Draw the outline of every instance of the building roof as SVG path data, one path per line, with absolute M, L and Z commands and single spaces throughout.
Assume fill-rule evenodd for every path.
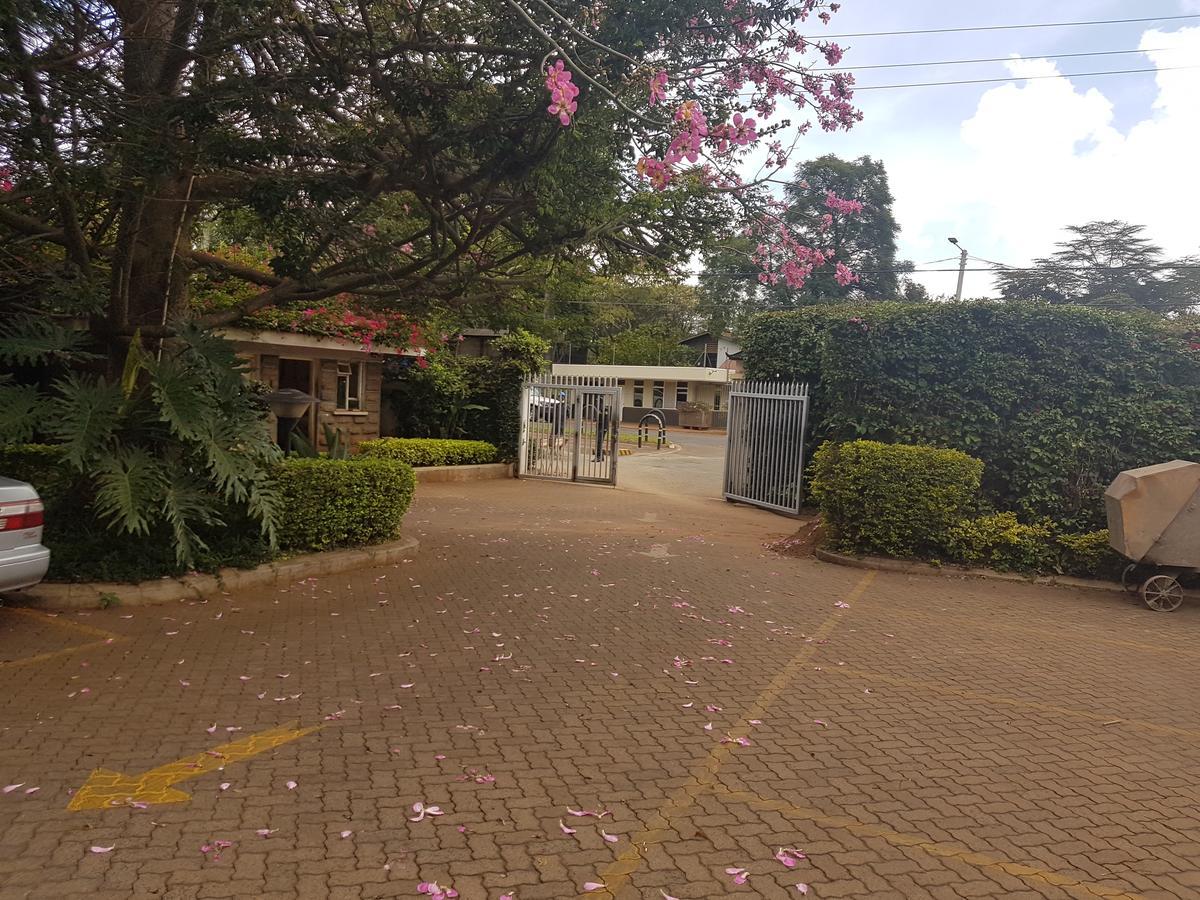
M 606 377 L 622 379 L 662 381 L 693 381 L 723 383 L 731 381 L 731 373 L 728 369 L 693 366 L 637 366 L 590 364 L 553 364 L 551 374 L 590 377 Z
M 722 340 L 736 344 L 732 335 L 728 333 L 724 333 L 719 336 L 714 335 L 710 332 L 705 332 L 693 336 L 679 342 L 682 346 L 689 346 L 702 341 L 706 343 L 710 340 L 714 339 Z
M 251 344 L 286 349 L 317 351 L 331 355 L 352 356 L 409 356 L 416 357 L 425 355 L 424 348 L 407 348 L 377 344 L 367 347 L 356 341 L 347 338 L 309 335 L 287 331 L 228 327 L 220 330 L 220 334 L 225 338 L 236 343 Z

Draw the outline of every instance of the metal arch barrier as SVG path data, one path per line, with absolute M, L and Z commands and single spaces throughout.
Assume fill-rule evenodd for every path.
M 803 500 L 802 475 L 805 462 L 805 437 L 809 399 L 808 384 L 793 382 L 743 382 L 734 386 L 730 393 L 724 478 L 725 500 L 743 502 L 791 515 L 799 515 Z
M 620 417 L 620 389 L 617 379 L 609 377 L 561 376 L 550 375 L 529 379 L 523 384 L 520 414 L 521 424 L 518 464 L 518 477 L 616 485 Z
M 658 424 L 658 433 L 656 446 L 656 450 L 661 449 L 662 445 L 666 442 L 666 434 L 665 417 L 659 410 L 653 410 L 643 415 L 638 424 L 638 440 L 637 445 L 639 449 L 642 447 L 644 433 L 649 430 L 646 428 L 647 420 L 655 420 Z M 645 438 L 648 443 L 648 435 Z

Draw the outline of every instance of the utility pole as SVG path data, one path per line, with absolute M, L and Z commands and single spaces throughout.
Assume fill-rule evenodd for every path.
M 956 302 L 961 302 L 963 293 L 965 273 L 968 255 L 968 251 L 960 245 L 958 239 L 953 236 L 947 239 L 960 250 L 960 254 L 958 278 L 956 294 L 955 298 Z

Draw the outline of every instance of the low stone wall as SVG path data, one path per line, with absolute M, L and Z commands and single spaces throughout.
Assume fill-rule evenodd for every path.
M 512 463 L 418 467 L 413 469 L 418 483 L 468 482 L 482 480 L 516 477 Z
M 105 594 L 122 606 L 138 606 L 189 599 L 194 600 L 222 593 L 297 581 L 359 568 L 398 563 L 419 549 L 417 538 L 406 537 L 395 541 L 368 547 L 320 552 L 275 561 L 250 569 L 223 568 L 216 574 L 195 574 L 177 578 L 164 578 L 135 584 L 98 582 L 67 584 L 46 582 L 24 591 L 4 594 L 5 603 L 20 606 L 53 609 L 97 608 L 103 604 Z

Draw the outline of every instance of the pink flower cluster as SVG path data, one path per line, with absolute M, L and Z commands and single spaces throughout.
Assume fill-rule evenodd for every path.
M 863 210 L 863 205 L 860 201 L 841 199 L 834 191 L 827 191 L 825 203 L 826 207 L 835 212 L 845 215 L 854 215 L 859 213 Z
M 717 143 L 718 152 L 727 153 L 734 146 L 745 147 L 758 141 L 755 118 L 743 117 L 741 113 L 735 113 L 730 124 L 722 124 L 712 131 Z
M 551 102 L 547 109 L 550 115 L 556 116 L 564 127 L 571 125 L 571 118 L 577 109 L 576 97 L 579 93 L 579 88 L 572 83 L 572 73 L 565 69 L 565 63 L 561 59 L 547 69 L 547 76 L 544 84 L 551 96 Z
M 660 70 L 651 76 L 649 83 L 649 105 L 654 106 L 666 100 L 666 89 L 668 81 L 668 76 L 666 70 Z
M 674 121 L 681 125 L 681 129 L 672 141 L 664 158 L 666 165 L 673 165 L 685 159 L 693 163 L 697 162 L 704 138 L 708 136 L 707 121 L 699 104 L 692 99 L 681 104 L 674 116 Z

